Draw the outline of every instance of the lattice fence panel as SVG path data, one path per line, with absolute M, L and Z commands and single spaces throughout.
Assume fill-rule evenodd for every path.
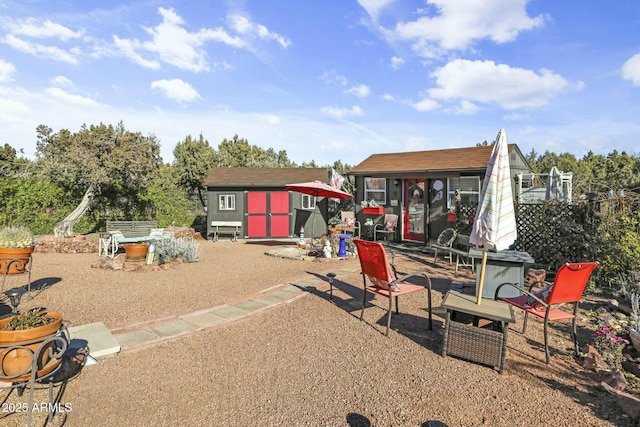
M 526 251 L 535 259 L 537 264 L 549 270 L 554 271 L 563 263 L 569 261 L 580 261 L 596 259 L 595 249 L 598 241 L 597 228 L 598 219 L 593 211 L 599 206 L 583 202 L 571 204 L 552 202 L 545 202 L 538 204 L 520 204 L 516 206 L 516 221 L 518 229 L 518 239 L 511 248 L 517 250 Z M 470 234 L 478 204 L 458 204 L 456 211 L 456 223 L 457 231 L 462 234 Z

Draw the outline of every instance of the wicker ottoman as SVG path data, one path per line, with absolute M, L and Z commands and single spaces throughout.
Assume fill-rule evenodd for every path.
M 507 304 L 496 301 L 483 299 L 480 305 L 475 303 L 476 297 L 458 293 L 450 290 L 446 295 L 442 305 L 446 310 L 446 321 L 442 355 L 445 357 L 449 355 L 485 365 L 497 367 L 502 374 L 506 353 L 508 323 L 515 321 L 511 307 Z M 453 320 L 452 315 L 468 315 L 472 320 L 472 325 Z M 489 325 L 497 325 L 497 330 L 477 326 L 481 318 L 494 322 Z

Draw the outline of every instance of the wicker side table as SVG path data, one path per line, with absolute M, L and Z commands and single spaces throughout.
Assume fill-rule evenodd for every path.
M 446 321 L 442 355 L 446 357 L 448 355 L 457 357 L 478 363 L 499 368 L 501 374 L 503 370 L 506 351 L 508 323 L 513 323 L 515 319 L 511 306 L 503 302 L 484 299 L 477 305 L 475 296 L 467 295 L 449 290 L 441 306 L 446 309 Z M 480 319 L 485 319 L 498 324 L 499 331 L 477 327 Z M 455 316 L 460 313 L 473 316 L 473 324 L 469 325 L 455 320 Z

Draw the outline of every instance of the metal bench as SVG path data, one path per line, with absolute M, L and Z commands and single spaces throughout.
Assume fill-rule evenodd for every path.
M 157 221 L 153 220 L 149 221 L 113 221 L 107 220 L 106 225 L 106 236 L 102 234 L 100 244 L 106 247 L 106 255 L 113 257 L 117 251 L 120 244 L 125 243 L 135 243 L 145 241 L 154 241 L 164 239 L 169 239 L 173 236 L 171 232 L 157 227 Z
M 227 234 L 232 235 L 232 241 L 237 241 L 239 237 L 242 226 L 242 221 L 212 221 L 211 224 L 213 236 L 213 240 L 215 241 L 219 240 L 220 234 Z
M 454 231 L 453 233 L 449 232 L 446 236 L 441 235 L 439 238 L 443 236 L 444 244 L 433 244 L 431 248 L 435 250 L 434 263 L 437 262 L 438 251 L 444 253 L 444 258 L 448 260 L 451 265 L 455 256 L 456 263 L 455 270 L 457 273 L 460 266 L 471 267 L 472 271 L 474 268 L 474 259 L 469 256 L 469 250 L 472 245 L 470 244 L 468 235 L 461 235 Z
M 106 232 L 111 233 L 118 231 L 126 238 L 130 238 L 145 237 L 150 235 L 152 229 L 158 229 L 157 221 L 113 221 L 107 220 L 106 225 Z

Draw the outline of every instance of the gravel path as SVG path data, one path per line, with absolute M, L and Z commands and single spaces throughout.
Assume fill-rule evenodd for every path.
M 451 426 L 632 426 L 609 395 L 574 361 L 567 327 L 552 327 L 552 363 L 545 366 L 540 322 L 531 321 L 526 337 L 511 330 L 504 375 L 490 368 L 440 355 L 443 332 L 442 298 L 451 284 L 475 281 L 466 269 L 457 276 L 443 261 L 436 266 L 422 256 L 397 256 L 399 271 L 428 270 L 434 282 L 434 332 L 427 331 L 424 293 L 401 297 L 401 314 L 393 317 L 391 334 L 385 338 L 384 302 L 376 300 L 365 311 L 365 321 L 360 323 L 361 277 L 357 272 L 338 277 L 333 304 L 328 298 L 328 283 L 308 287 L 304 297 L 229 324 L 138 351 L 125 352 L 87 367 L 68 386 L 62 400 L 73 407 L 66 417 L 66 426 L 417 426 L 436 420 Z M 33 281 L 47 288 L 20 308 L 43 306 L 62 313 L 70 324 L 81 324 L 102 321 L 112 330 L 138 323 L 183 314 L 225 303 L 237 303 L 279 284 L 294 283 L 332 271 L 358 267 L 357 260 L 296 261 L 263 255 L 271 247 L 258 243 L 202 242 L 201 261 L 158 272 L 122 272 L 90 268 L 98 254 L 34 254 Z M 25 417 L 14 415 L 0 421 L 0 425 L 24 425 Z M 580 324 L 580 343 L 587 343 L 590 325 Z M 513 329 L 520 331 L 523 319 L 519 317 Z

